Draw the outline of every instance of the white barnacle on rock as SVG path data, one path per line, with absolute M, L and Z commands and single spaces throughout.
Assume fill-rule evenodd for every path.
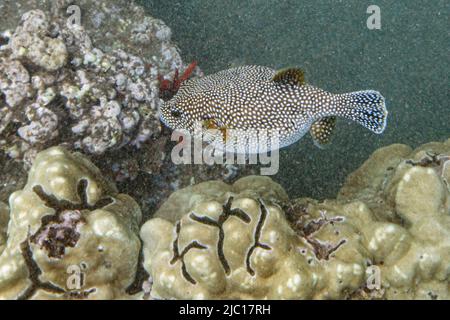
M 146 99 L 145 84 L 140 81 L 138 82 L 129 82 L 127 88 L 127 89 L 130 93 L 133 99 L 137 100 L 138 101 L 143 101 Z
M 49 109 L 38 103 L 33 103 L 26 108 L 26 115 L 30 123 L 26 125 L 19 128 L 18 133 L 20 137 L 29 143 L 33 145 L 34 144 L 44 143 L 58 136 L 58 118 L 56 114 Z
M 178 51 L 174 47 L 167 44 L 167 43 L 163 42 L 161 45 L 161 53 L 163 61 L 171 70 L 180 69 L 183 65 L 181 58 Z
M 42 92 L 38 95 L 37 99 L 37 103 L 39 103 L 45 106 L 52 102 L 56 95 L 54 88 L 50 87 L 48 87 Z
M 65 44 L 60 38 L 52 38 L 46 35 L 49 26 L 47 16 L 40 10 L 32 10 L 23 15 L 21 24 L 15 31 L 10 40 L 9 44 L 13 57 L 18 58 L 26 58 L 36 65 L 48 71 L 54 71 L 64 66 L 68 55 Z
M 0 58 L 0 91 L 4 94 L 6 103 L 11 107 L 16 107 L 26 99 L 32 95 L 32 90 L 30 84 L 30 76 L 27 70 L 23 66 L 20 61 L 6 58 Z

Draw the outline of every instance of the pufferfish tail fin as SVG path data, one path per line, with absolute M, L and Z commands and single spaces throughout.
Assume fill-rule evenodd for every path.
M 366 90 L 364 91 L 360 91 L 348 93 L 340 95 L 341 102 L 341 106 L 344 106 L 344 117 L 355 121 L 375 133 L 380 134 L 385 130 L 388 112 L 385 105 L 385 99 L 379 92 L 372 90 Z

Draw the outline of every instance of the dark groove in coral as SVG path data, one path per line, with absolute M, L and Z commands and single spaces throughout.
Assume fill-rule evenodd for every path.
M 150 276 L 147 271 L 143 268 L 144 259 L 142 240 L 140 240 L 141 246 L 141 250 L 140 248 L 138 260 L 136 268 L 137 268 L 133 282 L 125 289 L 125 292 L 130 295 L 134 295 L 138 293 L 142 290 L 143 284 L 149 277 Z
M 306 224 L 306 225 L 303 229 L 303 237 L 307 237 L 321 229 L 321 228 L 327 224 L 335 225 L 334 224 L 334 222 L 342 222 L 343 218 L 338 216 L 336 217 L 328 218 L 324 213 L 323 216 L 317 220 L 313 220 Z
M 182 268 L 181 266 L 182 273 L 186 280 L 192 284 L 195 285 L 197 283 L 188 272 L 186 268 L 186 266 L 184 262 L 182 262 Z
M 331 254 L 337 250 L 344 244 L 348 241 L 345 239 L 340 240 L 338 244 L 334 245 L 334 246 L 328 243 L 323 244 L 316 240 L 316 239 L 306 237 L 307 242 L 313 247 L 314 255 L 320 260 L 328 260 Z
M 33 190 L 45 204 L 47 206 L 61 211 L 66 210 L 88 210 L 92 211 L 97 209 L 102 208 L 114 202 L 112 198 L 109 196 L 98 200 L 94 205 L 89 205 L 87 198 L 87 191 L 88 181 L 85 179 L 81 179 L 77 185 L 77 195 L 79 196 L 81 203 L 73 203 L 67 200 L 61 199 L 57 199 L 54 195 L 46 193 L 40 185 L 34 185 Z
M 88 184 L 88 182 L 86 179 L 82 179 L 78 182 L 77 187 L 77 193 L 80 200 L 83 205 L 88 203 L 87 195 L 86 192 Z
M 227 275 L 231 271 L 228 263 L 225 257 L 223 250 L 224 234 L 223 230 L 222 225 L 224 221 L 221 221 L 221 217 L 219 217 L 219 222 L 217 222 L 212 219 L 208 217 L 200 217 L 196 215 L 194 214 L 196 213 L 191 213 L 190 218 L 195 221 L 203 224 L 219 228 L 219 232 L 217 246 L 217 252 L 219 260 L 221 263 Z
M 211 226 L 218 227 L 220 228 L 220 226 L 218 222 L 208 217 L 201 217 L 192 212 L 189 217 L 193 220 L 197 222 Z
M 73 203 L 67 200 L 59 199 L 52 194 L 47 194 L 41 185 L 34 185 L 33 190 L 39 198 L 43 201 L 46 206 L 55 210 L 53 215 L 42 216 L 40 228 L 30 238 L 31 242 L 39 245 L 47 250 L 49 257 L 56 258 L 61 258 L 65 253 L 65 248 L 75 246 L 79 239 L 80 235 L 77 231 L 77 227 L 79 223 L 86 223 L 82 217 L 81 210 L 88 210 L 92 211 L 107 206 L 115 201 L 109 196 L 101 199 L 93 205 L 88 205 L 87 193 L 88 181 L 85 179 L 80 179 L 77 185 L 77 195 L 82 203 Z M 71 217 L 71 210 L 75 216 Z M 78 213 L 79 218 L 75 217 Z
M 327 259 L 328 259 L 330 255 L 334 252 L 339 249 L 339 247 L 346 243 L 347 241 L 346 239 L 342 239 L 338 244 L 330 249 L 329 252 Z
M 227 260 L 224 253 L 223 249 L 224 243 L 224 239 L 225 237 L 223 229 L 221 224 L 219 231 L 219 238 L 217 244 L 217 252 L 219 259 L 220 260 L 226 274 L 229 275 L 231 270 Z
M 227 220 L 230 216 L 234 216 L 246 223 L 249 223 L 251 220 L 250 216 L 243 211 L 243 210 L 239 208 L 231 209 L 232 204 L 234 197 L 229 197 L 226 203 L 222 207 L 222 212 L 219 217 L 217 221 L 205 216 L 201 217 L 197 216 L 193 211 L 190 215 L 190 218 L 195 221 L 200 223 L 218 228 L 219 232 L 217 246 L 217 251 L 218 257 L 226 274 L 229 275 L 231 271 L 229 264 L 225 256 L 223 246 L 224 248 L 224 242 L 225 236 L 223 228 L 223 225 Z
M 18 298 L 18 300 L 23 300 L 31 298 L 34 293 L 39 289 L 40 289 L 53 293 L 65 294 L 65 290 L 59 287 L 48 282 L 42 282 L 39 278 L 42 272 L 37 264 L 33 258 L 33 254 L 31 250 L 28 236 L 27 239 L 20 244 L 20 249 L 29 273 L 29 278 L 32 283 Z
M 189 252 L 189 250 L 194 248 L 197 249 L 207 249 L 207 247 L 203 245 L 196 241 L 194 241 L 187 245 L 180 254 L 179 249 L 178 243 L 180 231 L 181 231 L 181 223 L 179 220 L 176 226 L 176 233 L 177 235 L 175 241 L 174 239 L 173 248 L 174 255 L 170 263 L 172 265 L 178 261 L 181 261 L 181 267 L 182 273 L 186 280 L 195 285 L 196 283 L 195 279 L 188 273 L 184 260 L 184 256 Z
M 268 213 L 266 208 L 262 200 L 258 198 L 258 201 L 260 205 L 260 214 L 258 222 L 255 229 L 254 238 L 254 243 L 250 248 L 247 254 L 246 259 L 246 263 L 247 271 L 250 275 L 254 276 L 255 275 L 255 271 L 254 270 L 251 266 L 250 259 L 253 252 L 257 247 L 267 250 L 271 250 L 271 247 L 267 245 L 262 243 L 259 241 L 264 224 Z
M 184 257 L 184 255 L 188 253 L 189 250 L 193 248 L 200 249 L 206 249 L 207 247 L 201 244 L 197 241 L 194 241 L 185 247 L 180 256 L 183 257 Z
M 59 210 L 73 210 L 75 209 L 80 205 L 74 204 L 66 200 L 59 200 L 53 195 L 46 194 L 41 185 L 37 185 L 33 187 L 33 190 L 44 203 L 46 207 L 52 208 L 58 211 Z
M 65 292 L 64 297 L 70 299 L 84 299 L 89 297 L 89 295 L 95 292 L 96 292 L 96 288 L 90 288 L 92 289 L 81 291 L 71 291 Z
M 181 231 L 181 223 L 179 220 L 176 225 L 176 237 L 174 241 L 172 246 L 174 255 L 170 263 L 171 264 L 173 265 L 179 258 L 180 257 L 179 252 L 178 244 L 180 229 Z
M 230 215 L 235 216 L 239 218 L 246 223 L 250 223 L 251 219 L 250 218 L 243 210 L 239 208 L 235 208 L 230 211 Z

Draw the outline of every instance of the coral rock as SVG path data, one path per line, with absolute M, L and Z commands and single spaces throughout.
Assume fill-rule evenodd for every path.
M 175 70 L 184 67 L 176 47 L 170 41 L 170 30 L 162 21 L 145 16 L 142 8 L 133 5 L 127 13 L 128 17 L 113 14 L 107 19 L 118 19 L 130 31 L 144 19 L 147 26 L 142 32 L 153 39 L 150 50 L 138 50 L 150 55 L 145 57 L 134 55 L 124 49 L 134 51 L 132 46 L 120 46 L 114 49 L 102 50 L 91 40 L 90 33 L 96 35 L 96 41 L 104 43 L 95 27 L 87 31 L 83 25 L 68 23 L 66 8 L 72 3 L 68 1 L 57 1 L 51 5 L 52 9 L 47 11 L 45 7 L 23 13 L 20 23 L 12 34 L 5 33 L 5 40 L 9 41 L 0 51 L 0 98 L 6 102 L 0 109 L 0 146 L 9 156 L 30 164 L 37 153 L 47 147 L 64 143 L 68 148 L 79 149 L 91 154 L 102 155 L 108 151 L 130 145 L 138 147 L 160 133 L 161 128 L 157 112 L 161 101 L 159 97 L 159 77 L 173 74 Z M 93 14 L 86 7 L 104 14 L 111 5 L 94 5 L 89 1 L 80 1 L 84 18 Z M 116 26 L 111 31 L 123 33 L 122 27 Z M 143 18 L 135 21 L 128 15 L 136 15 Z M 94 20 L 101 24 L 100 14 Z M 8 6 L 14 7 L 14 3 L 7 3 Z M 90 25 L 90 21 L 83 21 Z
M 142 226 L 141 234 L 144 244 L 144 266 L 153 279 L 152 295 L 159 298 L 194 299 L 341 299 L 450 299 L 450 191 L 449 186 L 450 140 L 444 143 L 429 143 L 415 150 L 403 145 L 393 145 L 379 150 L 348 178 L 337 199 L 320 202 L 310 199 L 288 201 L 283 189 L 268 178 L 251 176 L 241 179 L 230 185 L 217 181 L 203 183 L 180 190 L 172 194 L 155 215 Z
M 135 201 L 126 195 L 117 193 L 115 186 L 104 179 L 98 169 L 80 154 L 72 154 L 60 147 L 54 147 L 39 153 L 29 173 L 27 184 L 23 189 L 12 194 L 10 198 L 10 219 L 6 244 L 0 255 L 0 298 L 34 298 L 75 298 L 108 299 L 128 297 L 125 290 L 134 281 L 140 248 L 140 242 L 137 234 L 141 213 Z
M 0 58 L 0 88 L 1 92 L 5 95 L 5 101 L 8 106 L 14 107 L 20 104 L 21 102 L 32 94 L 31 87 L 29 83 L 30 77 L 28 72 L 19 61 L 6 58 Z
M 249 177 L 231 187 L 219 181 L 207 182 L 175 192 L 156 215 L 163 218 L 166 213 L 174 211 L 168 218 L 174 222 L 161 218 L 155 218 L 146 222 L 140 231 L 144 244 L 145 267 L 153 279 L 153 295 L 165 298 L 193 298 L 197 299 L 220 298 L 243 298 L 308 297 L 314 285 L 307 269 L 297 268 L 306 263 L 299 253 L 295 253 L 295 248 L 301 241 L 290 227 L 276 202 L 268 203 L 260 197 L 265 194 L 257 189 L 264 184 L 266 189 L 282 189 L 268 178 Z M 256 186 L 254 190 L 240 189 L 245 185 L 252 185 Z M 255 198 L 248 198 L 251 193 Z M 283 200 L 272 198 L 272 201 Z
M 22 24 L 16 30 L 10 40 L 10 47 L 13 53 L 13 57 L 18 58 L 23 58 L 27 59 L 39 67 L 43 68 L 48 71 L 53 71 L 57 70 L 65 65 L 67 61 L 68 53 L 64 42 L 60 39 L 47 36 L 46 33 L 48 26 L 48 20 L 47 20 L 44 12 L 40 10 L 32 10 L 23 15 L 22 20 Z

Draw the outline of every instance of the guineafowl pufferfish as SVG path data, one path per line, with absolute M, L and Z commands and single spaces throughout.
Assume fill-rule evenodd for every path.
M 329 142 L 337 117 L 353 120 L 377 134 L 383 133 L 386 125 L 387 111 L 384 97 L 377 91 L 369 90 L 338 94 L 334 94 L 305 83 L 303 73 L 300 69 L 292 68 L 279 71 L 263 66 L 243 66 L 226 70 L 201 78 L 189 80 L 183 83 L 175 96 L 161 107 L 161 120 L 167 126 L 173 129 L 186 129 L 192 134 L 199 123 L 203 132 L 216 130 L 216 134 L 209 134 L 207 141 L 215 144 L 216 148 L 229 151 L 223 144 L 228 142 L 228 131 L 251 132 L 256 130 L 276 133 L 279 141 L 275 148 L 267 144 L 267 139 L 254 148 L 255 140 L 251 138 L 233 142 L 232 148 L 237 152 L 257 153 L 287 146 L 297 141 L 309 131 L 316 145 L 321 146 Z

